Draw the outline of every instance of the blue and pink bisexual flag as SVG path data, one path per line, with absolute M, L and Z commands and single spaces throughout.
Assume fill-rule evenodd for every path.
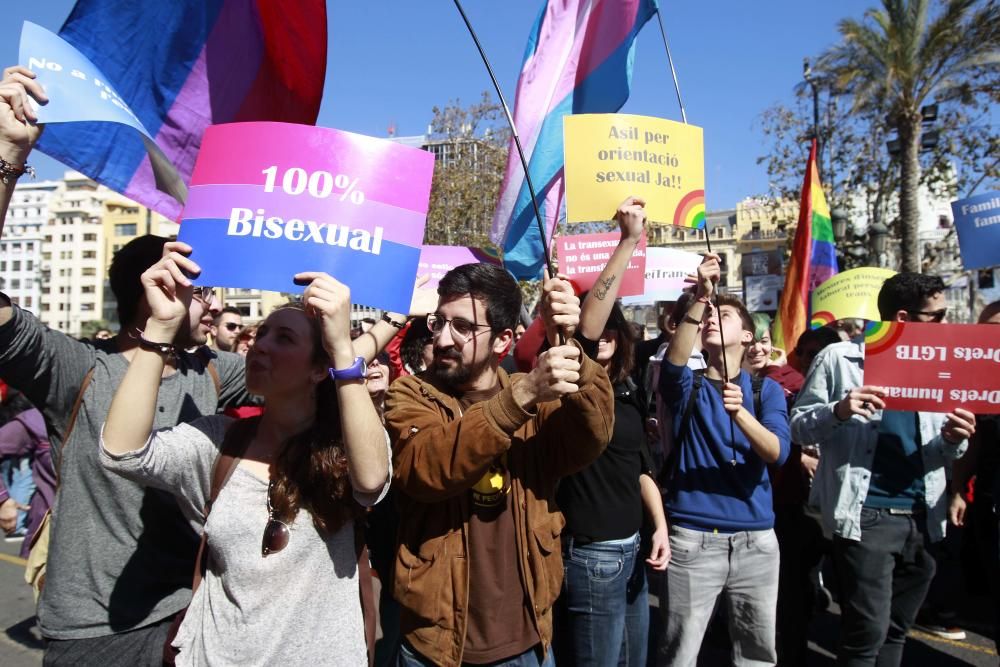
M 408 313 L 419 262 L 435 159 L 429 152 L 390 141 L 332 129 L 290 123 L 254 122 L 211 126 L 206 132 L 191 181 L 178 239 L 193 246 L 192 259 L 202 267 L 197 284 L 298 293 L 304 288 L 292 281 L 298 272 L 326 272 L 351 289 L 351 302 L 398 312 Z
M 79 0 L 59 33 L 103 72 L 187 183 L 190 179 L 203 134 L 208 125 L 241 121 L 268 120 L 314 124 L 319 110 L 325 75 L 327 39 L 325 1 L 317 0 L 135 0 L 127 2 Z M 77 122 L 49 126 L 37 144 L 40 150 L 105 185 L 173 219 L 179 219 L 181 204 L 157 189 L 147 153 L 139 134 L 117 123 Z
M 559 216 L 564 194 L 563 116 L 578 113 L 605 113 L 619 111 L 630 94 L 635 37 L 657 10 L 658 0 L 548 0 L 539 15 L 530 34 L 519 78 L 515 102 L 514 119 L 526 156 L 549 238 Z M 536 223 L 530 194 L 521 163 L 512 138 L 503 183 L 490 235 L 493 242 L 504 249 L 504 265 L 516 278 L 531 279 L 540 277 L 543 267 L 543 240 Z

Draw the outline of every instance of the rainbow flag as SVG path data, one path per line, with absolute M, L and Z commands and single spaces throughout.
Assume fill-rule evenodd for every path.
M 564 164 L 562 116 L 575 113 L 605 113 L 618 111 L 630 95 L 635 36 L 657 9 L 658 0 L 547 0 L 530 33 L 517 88 L 514 117 L 547 229 L 552 230 L 559 218 L 564 192 L 563 169 Z M 504 249 L 504 265 L 516 278 L 531 279 L 541 276 L 543 265 L 543 243 L 552 238 L 541 239 L 521 162 L 512 138 L 503 183 L 490 235 L 493 242 Z
M 811 147 L 801 197 L 799 219 L 795 235 L 791 259 L 786 271 L 786 278 L 772 332 L 774 346 L 785 350 L 791 353 L 799 337 L 808 327 L 809 307 L 809 295 L 814 288 L 838 272 L 831 216 L 820 181 L 816 161 L 817 146 L 814 138 Z
M 101 69 L 152 135 L 185 182 L 189 182 L 204 130 L 211 124 L 260 120 L 314 124 L 319 110 L 325 76 L 327 39 L 325 2 L 321 0 L 139 0 L 112 3 L 107 0 L 79 0 L 58 34 Z M 110 123 L 69 123 L 47 127 L 37 145 L 40 150 L 105 185 L 175 220 L 180 218 L 180 204 L 157 189 L 146 151 L 136 131 Z

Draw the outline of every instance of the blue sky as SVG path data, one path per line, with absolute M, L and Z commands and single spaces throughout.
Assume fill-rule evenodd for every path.
M 836 22 L 846 16 L 860 17 L 877 0 L 791 0 L 694 2 L 661 0 L 663 16 L 689 121 L 705 128 L 707 202 L 710 209 L 729 208 L 745 196 L 766 193 L 768 186 L 765 169 L 754 162 L 767 149 L 759 132 L 758 114 L 775 102 L 791 102 L 793 87 L 801 81 L 802 57 L 814 55 L 837 41 Z M 318 124 L 381 137 L 394 124 L 399 135 L 421 134 L 427 129 L 433 107 L 457 99 L 470 103 L 492 84 L 453 3 L 446 0 L 367 2 L 328 0 L 329 47 L 325 91 Z M 542 4 L 541 0 L 464 0 L 463 4 L 489 56 L 504 91 L 511 104 L 529 30 Z M 681 119 L 658 26 L 654 16 L 638 37 L 632 95 L 622 112 Z M 0 33 L 0 64 L 14 64 L 22 21 L 30 20 L 57 32 L 72 6 L 74 0 L 43 0 L 25 3 L 6 2 Z M 41 177 L 59 177 L 62 169 L 58 162 L 35 156 Z

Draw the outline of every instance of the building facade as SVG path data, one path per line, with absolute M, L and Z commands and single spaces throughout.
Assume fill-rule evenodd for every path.
M 59 181 L 49 181 L 33 182 L 23 178 L 14 191 L 3 227 L 3 233 L 0 239 L 0 288 L 15 304 L 37 316 L 40 312 L 42 283 L 40 276 L 40 266 L 42 258 L 43 230 L 47 223 L 50 204 L 59 186 Z

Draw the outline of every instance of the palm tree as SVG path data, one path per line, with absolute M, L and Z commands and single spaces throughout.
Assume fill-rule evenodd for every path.
M 919 272 L 921 267 L 918 239 L 918 194 L 921 177 L 920 153 L 922 124 L 921 108 L 931 100 L 968 102 L 981 93 L 990 95 L 1000 63 L 1000 6 L 996 0 L 881 0 L 882 8 L 867 11 L 863 20 L 845 19 L 837 25 L 843 41 L 821 56 L 817 68 L 825 73 L 834 92 L 852 96 L 854 110 L 877 110 L 885 115 L 889 127 L 897 132 L 900 143 L 899 227 L 902 245 L 902 270 Z M 937 9 L 932 17 L 932 4 Z

